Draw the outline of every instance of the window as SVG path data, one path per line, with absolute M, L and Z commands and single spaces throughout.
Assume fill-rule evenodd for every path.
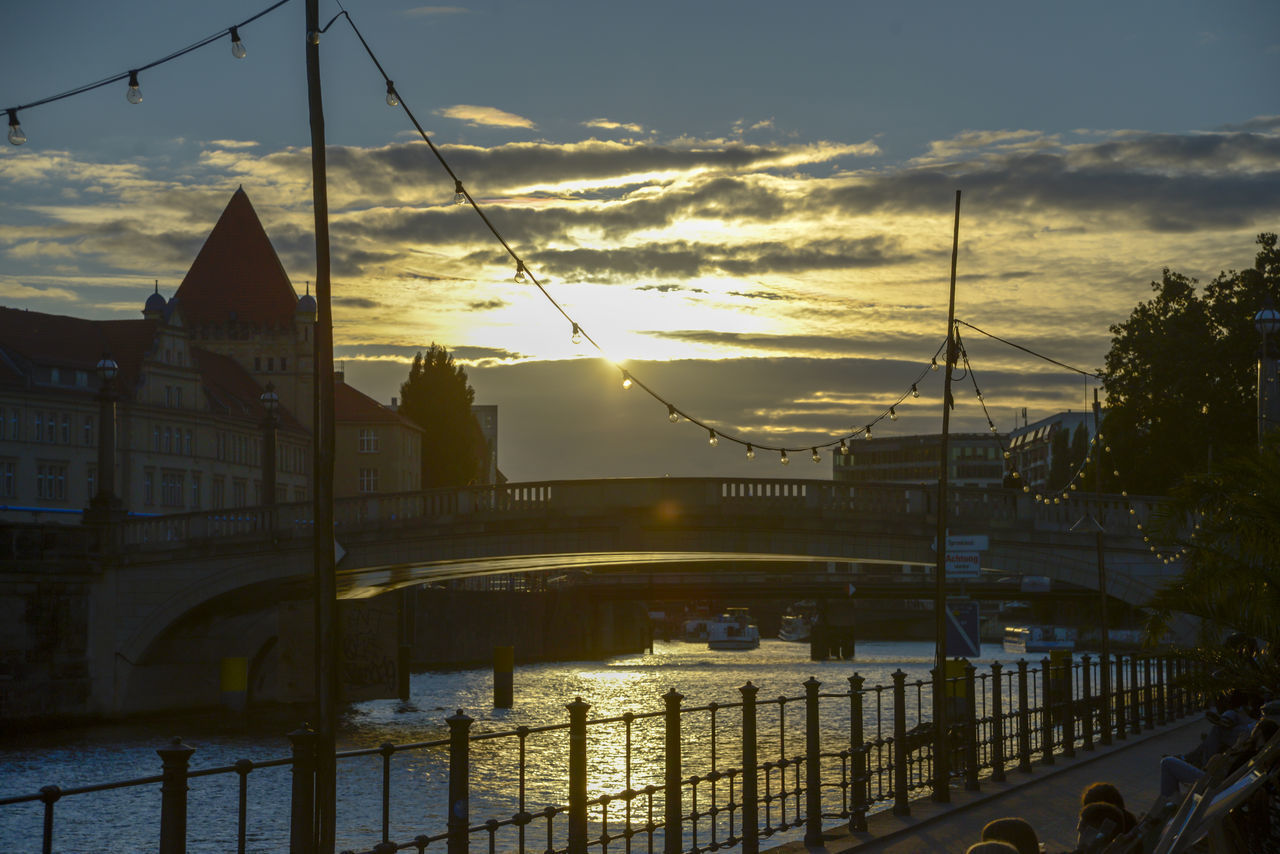
M 96 478 L 96 466 L 91 464 L 86 467 L 86 479 L 87 495 L 90 500 L 97 495 Z
M 232 501 L 233 506 L 238 507 L 246 506 L 247 500 L 247 482 L 243 479 L 234 479 L 232 485 L 233 490 Z
M 161 505 L 167 507 L 181 507 L 183 498 L 184 474 L 180 472 L 164 471 L 161 476 Z
M 152 450 L 158 452 L 161 446 L 161 428 L 157 425 L 153 425 L 152 444 Z
M 0 460 L 0 497 L 4 497 L 9 498 L 16 497 L 16 485 L 15 481 L 16 463 L 12 460 Z
M 164 404 L 166 408 L 171 408 L 173 405 L 173 387 L 166 385 L 164 388 Z
M 56 431 L 57 417 L 55 413 L 49 412 L 47 416 L 46 431 L 47 441 L 51 444 L 56 443 L 57 439 Z
M 374 493 L 378 491 L 378 469 L 374 468 L 361 468 L 359 471 L 359 491 L 362 493 Z
M 66 500 L 66 480 L 67 466 L 65 462 L 39 462 L 37 466 L 37 498 L 45 500 Z
M 211 497 L 210 502 L 212 507 L 216 509 L 222 509 L 225 503 L 225 480 L 219 477 L 214 479 L 211 483 Z
M 193 472 L 191 476 L 191 496 L 190 505 L 192 509 L 199 509 L 201 506 L 201 486 L 202 476 L 200 472 Z
M 8 438 L 14 440 L 21 438 L 20 423 L 20 411 L 17 407 L 10 411 L 10 418 Z
M 61 443 L 67 445 L 71 444 L 71 419 L 69 414 L 65 413 L 61 415 Z
M 143 503 L 148 506 L 154 504 L 154 469 L 146 468 L 143 472 Z
M 182 387 L 174 387 L 175 408 L 182 408 Z
M 91 415 L 85 415 L 83 421 L 83 425 L 82 442 L 84 446 L 93 446 L 95 443 L 94 428 L 94 417 Z
M 359 438 L 358 451 L 361 453 L 374 453 L 378 451 L 378 433 L 376 429 L 368 428 L 363 428 L 359 430 Z
M 40 412 L 36 412 L 33 417 L 33 440 L 37 442 L 43 442 L 43 417 Z
M 165 426 L 163 436 L 163 451 L 168 454 L 172 449 L 172 429 Z
M 6 413 L 4 408 L 0 406 L 0 439 L 4 438 L 6 422 Z
M 187 456 L 191 456 L 193 453 L 193 435 L 191 429 L 186 429 L 183 435 L 183 448 L 182 453 Z
M 299 503 L 307 500 L 307 497 L 305 489 L 299 488 L 294 488 L 294 501 Z

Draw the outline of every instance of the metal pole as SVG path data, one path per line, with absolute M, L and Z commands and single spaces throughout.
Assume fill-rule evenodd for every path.
M 1006 778 L 1005 768 L 1004 737 L 1004 709 L 1002 665 L 998 662 L 993 662 L 991 666 L 992 676 L 992 701 L 991 750 L 992 780 L 996 782 L 1003 782 Z
M 1101 521 L 1095 517 L 1095 541 L 1099 598 L 1100 648 L 1103 665 L 1100 669 L 1101 685 L 1101 694 L 1104 700 L 1100 707 L 1100 727 L 1102 744 L 1111 745 L 1111 715 L 1110 708 L 1111 686 L 1107 579 L 1104 556 L 1103 529 Z M 1102 475 L 1101 460 L 1105 442 L 1100 438 L 1094 451 L 1095 513 L 1100 512 L 1102 489 Z M 1093 390 L 1093 415 L 1095 436 L 1100 437 L 1100 405 L 1097 388 Z
M 663 698 L 665 703 L 664 824 L 664 854 L 679 854 L 682 850 L 683 815 L 681 783 L 681 702 L 685 697 L 672 688 Z
M 949 423 L 952 398 L 951 389 L 953 369 L 956 358 L 955 333 L 955 297 L 961 191 L 956 190 L 955 209 L 945 356 L 945 369 L 938 492 L 935 581 L 935 670 L 940 679 L 945 672 L 946 606 L 945 596 L 946 586 L 945 566 L 948 504 L 949 444 Z M 933 799 L 938 802 L 949 802 L 949 783 L 950 773 L 947 740 L 947 719 L 945 696 L 936 679 L 933 694 L 934 749 Z
M 325 137 L 319 51 L 319 0 L 305 0 L 305 46 L 310 126 L 316 265 L 317 320 L 314 329 L 313 491 L 314 513 L 315 679 L 317 742 L 316 785 L 317 854 L 332 854 L 335 848 L 336 820 L 336 729 L 339 694 L 339 645 L 335 572 L 333 486 L 334 457 L 333 364 L 333 330 L 330 294 L 330 249 L 328 223 Z
M 159 848 L 160 854 L 186 854 L 188 772 L 188 764 L 194 749 L 182 743 L 180 738 L 174 737 L 168 747 L 156 750 L 162 760 L 161 813 Z
M 756 698 L 759 689 L 749 681 L 739 689 L 743 699 L 742 724 L 742 774 L 741 791 L 742 801 L 741 824 L 742 847 L 744 854 L 759 854 L 758 754 Z
M 567 851 L 571 854 L 585 854 L 588 845 L 587 770 L 587 731 L 586 716 L 590 706 L 579 697 L 565 707 L 570 713 L 569 746 L 569 799 Z
M 447 854 L 467 854 L 469 847 L 469 829 L 470 823 L 469 800 L 469 731 L 474 719 L 464 714 L 462 709 L 458 709 L 456 714 L 446 719 L 450 733 L 448 790 L 449 794 L 449 811 L 447 821 Z
M 805 845 L 812 847 L 821 846 L 823 839 L 822 834 L 820 724 L 819 691 L 821 683 L 813 676 L 804 683 L 806 694 L 806 754 L 805 759 L 806 781 L 806 798 Z
M 893 810 L 894 815 L 905 816 L 910 815 L 908 755 L 906 730 L 905 687 L 906 673 L 899 669 L 892 674 L 893 684 L 894 721 L 893 726 L 894 803 Z
M 314 830 L 315 826 L 314 805 L 315 795 L 314 791 L 315 733 L 306 724 L 289 734 L 293 758 L 292 771 L 290 839 L 290 854 L 312 854 L 315 850 Z
M 866 831 L 867 793 L 867 759 L 863 719 L 864 713 L 862 692 L 864 678 L 856 673 L 848 679 L 850 687 L 850 750 L 852 794 L 851 799 L 849 828 L 850 832 Z

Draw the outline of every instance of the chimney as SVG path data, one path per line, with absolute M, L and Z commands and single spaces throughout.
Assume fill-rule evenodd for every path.
M 394 411 L 398 410 L 398 397 L 391 397 L 390 402 L 390 409 Z
M 334 378 L 336 383 L 345 384 L 345 371 L 344 367 L 339 367 L 334 369 Z

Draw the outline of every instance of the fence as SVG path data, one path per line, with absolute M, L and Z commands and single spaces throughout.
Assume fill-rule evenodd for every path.
M 376 838 L 351 850 L 369 854 L 443 847 L 451 854 L 473 850 L 537 852 L 740 850 L 757 853 L 762 840 L 802 830 L 806 844 L 818 844 L 833 821 L 864 831 L 868 814 L 883 809 L 909 815 L 913 797 L 934 787 L 934 733 L 930 715 L 937 678 L 911 680 L 899 669 L 890 685 L 866 686 L 856 673 L 835 691 L 810 678 L 799 694 L 762 699 L 749 681 L 734 702 L 690 706 L 672 689 L 657 710 L 589 720 L 589 704 L 578 699 L 566 705 L 567 721 L 500 732 L 471 733 L 472 719 L 461 711 L 447 718 L 447 738 L 340 752 L 339 774 L 353 763 L 377 762 L 379 819 L 367 822 Z M 1073 660 L 994 664 L 980 673 L 970 664 L 940 682 L 948 708 L 949 785 L 978 789 L 984 779 L 1002 780 L 1013 769 L 1024 771 L 1169 722 L 1198 709 L 1187 661 L 1167 656 L 1118 656 L 1111 664 L 1111 692 L 1102 696 L 1102 661 L 1086 655 Z M 265 762 L 243 760 L 225 767 L 191 770 L 192 749 L 176 741 L 159 750 L 162 772 L 155 776 L 79 788 L 44 787 L 38 793 L 0 799 L 0 806 L 43 804 L 43 852 L 54 852 L 56 805 L 64 798 L 109 790 L 160 785 L 159 849 L 164 854 L 187 850 L 188 789 L 206 778 L 236 779 L 235 850 L 249 851 L 249 779 L 266 768 L 290 770 L 289 847 L 295 854 L 314 852 L 315 735 L 303 728 L 290 734 L 293 755 Z M 498 781 L 497 817 L 472 821 L 473 781 Z M 420 826 L 426 833 L 396 839 L 391 806 L 414 802 L 418 816 L 395 824 Z M 283 837 L 268 845 L 274 851 L 284 846 Z

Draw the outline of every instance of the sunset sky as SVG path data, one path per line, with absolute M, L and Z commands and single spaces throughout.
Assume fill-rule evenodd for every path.
M 403 0 L 349 0 L 344 6 L 445 158 L 533 274 L 606 354 L 683 411 L 745 441 L 798 448 L 834 440 L 882 417 L 925 370 L 920 399 L 907 397 L 875 435 L 939 432 L 942 374 L 926 367 L 945 336 L 954 193 L 963 190 L 956 316 L 969 323 L 1084 370 L 1101 367 L 1111 334 L 1166 266 L 1203 280 L 1252 263 L 1256 234 L 1280 228 L 1280 5 L 1272 2 L 1079 3 L 823 2 L 483 2 L 428 7 Z M 386 106 L 384 82 L 343 19 L 321 38 L 331 205 L 335 350 L 349 381 L 384 402 L 397 393 L 414 353 L 438 341 L 466 366 L 479 402 L 500 406 L 500 466 L 511 480 L 671 474 L 830 477 L 830 462 L 761 451 L 751 463 L 732 442 L 709 448 L 704 429 L 668 422 L 666 408 L 637 389 L 622 390 L 618 369 L 587 343 L 572 344 L 570 324 L 533 285 L 513 282 L 514 265 L 471 208 L 452 205 L 453 183 L 399 109 Z M 137 317 L 154 281 L 170 297 L 237 185 L 249 194 L 299 294 L 315 275 L 301 0 L 294 1 L 239 30 L 249 56 L 234 60 L 228 38 L 140 75 L 143 103 L 127 104 L 124 82 L 19 113 L 27 144 L 0 146 L 0 305 L 94 318 Z M 55 1 L 7 6 L 0 27 L 0 108 L 23 105 L 140 66 L 257 14 L 270 0 Z M 1086 406 L 1095 383 L 964 329 L 971 365 L 997 427 L 1007 431 L 1025 406 L 1031 419 Z M 967 377 L 958 390 L 953 430 L 986 430 L 986 417 Z M 324 22 L 340 8 L 321 0 Z

